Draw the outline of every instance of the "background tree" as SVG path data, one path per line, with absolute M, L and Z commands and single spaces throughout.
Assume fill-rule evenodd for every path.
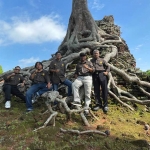
M 150 70 L 147 70 L 146 73 L 149 77 L 150 75 Z
M 0 64 L 0 74 L 4 73 L 3 72 L 2 66 Z

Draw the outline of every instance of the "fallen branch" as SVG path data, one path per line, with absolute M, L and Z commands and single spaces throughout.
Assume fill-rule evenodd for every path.
M 91 133 L 96 134 L 97 134 L 105 136 L 106 136 L 108 135 L 104 132 L 96 130 L 89 130 L 85 131 L 73 130 L 71 129 L 70 131 L 69 129 L 67 130 L 60 128 L 60 131 L 64 133 L 71 133 L 79 135 L 88 134 L 93 134 Z

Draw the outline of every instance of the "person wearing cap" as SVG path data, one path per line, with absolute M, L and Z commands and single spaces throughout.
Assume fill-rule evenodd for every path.
M 40 62 L 36 62 L 35 65 L 35 71 L 32 72 L 30 78 L 29 78 L 32 82 L 32 86 L 27 90 L 26 95 L 26 103 L 27 111 L 25 112 L 29 112 L 33 110 L 32 101 L 32 96 L 35 95 L 39 96 L 46 92 L 50 90 L 52 90 L 52 84 L 51 86 L 49 75 L 47 71 L 43 69 L 43 64 Z
M 66 71 L 66 65 L 62 60 L 61 62 L 61 57 L 62 57 L 60 52 L 58 52 L 54 55 L 56 56 L 56 60 L 55 58 L 50 64 L 49 69 L 52 83 L 53 87 L 54 92 L 55 91 L 58 91 L 58 86 L 60 83 L 65 85 L 68 86 L 68 96 L 72 96 L 72 82 L 70 80 L 66 79 L 65 75 Z
M 94 72 L 94 68 L 92 63 L 91 62 L 87 60 L 87 57 L 85 53 L 80 53 L 80 62 L 77 64 L 75 74 L 75 78 L 76 78 L 72 85 L 73 94 L 74 100 L 72 103 L 73 105 L 82 106 L 81 103 L 80 97 L 79 94 L 79 89 L 82 85 L 84 86 L 85 98 L 84 105 L 85 107 L 89 107 L 89 106 L 91 102 L 91 97 L 90 99 L 91 95 L 92 81 L 92 73 Z M 85 110 L 85 113 L 88 113 L 88 110 Z
M 95 71 L 92 76 L 93 77 L 93 81 L 95 97 L 95 101 L 96 105 L 94 106 L 93 110 L 97 111 L 97 109 L 98 111 L 101 107 L 105 113 L 106 112 L 108 111 L 108 102 L 107 97 L 108 97 L 107 80 L 107 76 L 110 71 L 110 68 L 108 64 L 104 59 L 99 57 L 100 55 L 99 50 L 94 50 L 93 53 L 93 59 L 91 59 L 91 61 L 95 69 Z M 100 87 L 101 87 L 103 103 L 102 104 L 102 100 L 100 98 Z
M 10 107 L 11 109 L 11 94 L 12 94 L 18 97 L 25 102 L 26 100 L 25 95 L 24 97 L 23 93 L 20 92 L 17 85 L 19 84 L 23 87 L 25 82 L 24 78 L 21 76 L 20 72 L 21 68 L 18 66 L 16 66 L 13 71 L 13 73 L 8 74 L 4 76 L 4 82 L 3 89 L 5 96 L 5 108 L 9 109 Z

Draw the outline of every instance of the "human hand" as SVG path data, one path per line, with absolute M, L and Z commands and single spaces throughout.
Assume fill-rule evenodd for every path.
M 36 69 L 34 73 L 37 73 L 38 71 L 38 69 Z
M 21 87 L 25 86 L 24 85 L 24 83 L 20 83 L 16 86 Z
M 102 72 L 105 73 L 103 74 L 107 76 L 108 74 L 108 72 Z
M 20 84 L 22 88 L 23 87 L 25 86 L 24 83 L 24 82 Z
M 83 64 L 83 68 L 84 66 L 87 70 L 89 67 L 89 66 L 85 64 Z
M 10 76 L 14 76 L 15 75 L 14 71 Z
M 52 85 L 51 83 L 50 83 L 48 83 L 46 87 L 47 87 L 49 90 Z
M 61 70 L 58 69 L 56 69 L 55 72 L 57 73 Z

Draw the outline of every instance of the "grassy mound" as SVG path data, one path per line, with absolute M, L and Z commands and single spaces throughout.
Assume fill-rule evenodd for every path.
M 24 103 L 17 102 L 15 97 L 12 101 L 12 107 L 8 110 L 4 108 L 4 103 L 1 103 L 0 108 L 0 150 L 63 150 L 124 150 L 149 150 L 150 135 L 150 131 L 145 129 L 145 124 L 150 125 L 150 113 L 146 111 L 145 106 L 140 106 L 136 105 L 136 111 L 132 112 L 128 109 L 117 104 L 109 103 L 109 110 L 108 114 L 104 114 L 101 110 L 93 113 L 100 119 L 96 121 L 92 116 L 88 116 L 89 123 L 92 125 L 89 128 L 85 127 L 80 117 L 80 115 L 76 114 L 72 114 L 72 120 L 68 122 L 66 120 L 66 115 L 59 113 L 56 119 L 56 125 L 54 128 L 50 123 L 47 127 L 36 132 L 33 132 L 34 129 L 42 126 L 50 114 L 41 114 L 46 110 L 46 106 L 43 100 L 39 100 L 38 103 L 34 104 L 34 112 L 27 114 L 24 113 L 26 108 Z M 106 137 L 101 135 L 95 134 L 86 134 L 82 135 L 70 134 L 66 133 L 66 134 L 60 132 L 60 128 L 69 129 L 76 129 L 80 131 L 87 130 L 91 130 L 110 131 L 110 135 Z

